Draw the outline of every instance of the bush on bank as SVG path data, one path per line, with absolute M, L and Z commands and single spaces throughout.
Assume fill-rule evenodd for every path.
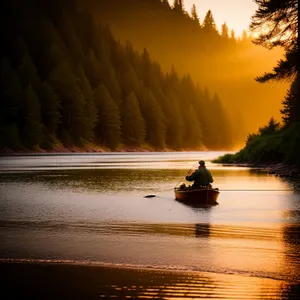
M 258 133 L 249 135 L 245 145 L 240 151 L 234 154 L 226 154 L 213 161 L 219 163 L 248 163 L 257 164 L 280 163 L 285 163 L 295 165 L 300 167 L 300 122 L 292 124 L 288 127 L 279 128 L 274 128 L 274 130 L 266 130 L 270 127 L 270 123 L 266 126 L 259 129 Z

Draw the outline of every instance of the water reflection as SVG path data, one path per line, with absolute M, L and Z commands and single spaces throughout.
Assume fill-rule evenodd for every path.
M 39 183 L 43 184 L 45 186 L 53 189 L 85 191 L 93 191 L 113 193 L 117 192 L 126 193 L 136 190 L 147 189 L 149 192 L 154 191 L 156 194 L 162 190 L 166 190 L 166 187 L 172 191 L 178 179 L 182 178 L 185 170 L 154 170 L 132 169 L 111 170 L 109 169 L 101 169 L 99 170 L 84 170 L 62 171 L 41 172 L 23 173 L 0 174 L 0 182 L 10 182 Z
M 285 244 L 285 254 L 283 268 L 284 268 L 284 272 L 290 275 L 290 277 L 300 282 L 300 272 L 299 274 L 300 266 L 300 255 L 299 257 L 300 249 L 300 225 L 299 223 L 297 224 L 289 225 L 285 225 L 283 228 L 283 240 Z
M 182 204 L 174 200 L 174 187 L 187 171 L 191 157 L 178 157 L 174 154 L 163 161 L 162 157 L 146 157 L 128 156 L 119 163 L 113 161 L 117 156 L 108 157 L 105 164 L 96 155 L 81 162 L 79 157 L 73 156 L 59 170 L 60 157 L 46 161 L 47 168 L 52 164 L 57 166 L 46 171 L 41 164 L 42 159 L 38 158 L 33 169 L 27 161 L 17 160 L 15 170 L 0 172 L 0 236 L 10 236 L 0 246 L 0 258 L 10 258 L 74 260 L 80 262 L 110 263 L 115 266 L 157 269 L 196 272 L 173 277 L 166 272 L 153 274 L 141 281 L 140 288 L 135 285 L 137 281 L 127 282 L 127 272 L 120 280 L 111 275 L 97 292 L 107 289 L 107 295 L 125 295 L 133 298 L 154 296 L 162 299 L 176 297 L 232 298 L 265 299 L 289 299 L 299 287 L 293 283 L 299 281 L 300 258 L 299 239 L 300 209 L 299 192 L 291 190 L 292 182 L 266 173 L 245 168 L 238 169 L 209 165 L 221 194 L 218 199 L 219 205 L 212 207 Z M 143 198 L 148 194 L 155 194 L 154 199 Z M 21 164 L 30 171 L 19 170 Z M 142 277 L 145 271 L 137 271 Z M 108 273 L 116 274 L 110 268 Z M 236 274 L 229 277 L 223 274 Z
M 300 298 L 300 283 L 290 283 L 292 284 L 287 284 L 282 288 L 281 299 L 284 300 L 299 300 Z
M 188 203 L 175 199 L 175 201 L 179 204 L 190 208 L 196 212 L 207 212 L 209 215 L 209 213 L 214 206 L 219 205 L 218 203 L 213 204 L 209 205 L 211 204 L 194 203 Z
M 131 192 L 134 190 L 139 190 L 146 189 L 151 193 L 155 194 L 166 191 L 172 191 L 175 186 L 182 182 L 186 173 L 186 169 L 121 169 L 117 170 L 113 169 L 100 169 L 90 170 L 74 170 L 44 171 L 9 173 L 0 173 L 0 182 L 7 183 L 18 182 L 42 184 L 50 188 L 66 190 L 109 192 L 109 193 L 122 192 Z M 247 191 L 287 191 L 291 190 L 291 186 L 289 182 L 281 182 L 277 177 L 260 174 L 252 173 L 248 170 L 233 171 L 219 170 L 213 170 L 215 181 L 215 187 L 217 187 L 222 191 L 240 192 Z
M 210 234 L 210 229 L 211 225 L 209 224 L 195 224 L 195 236 L 196 238 L 201 237 L 208 238 Z

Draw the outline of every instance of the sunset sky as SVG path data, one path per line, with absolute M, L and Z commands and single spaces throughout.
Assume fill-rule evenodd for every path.
M 197 9 L 201 24 L 203 21 L 206 13 L 209 9 L 212 11 L 218 30 L 220 30 L 222 23 L 226 22 L 230 30 L 233 28 L 237 36 L 241 35 L 241 34 L 244 29 L 248 29 L 248 25 L 250 24 L 250 19 L 253 14 L 257 8 L 257 5 L 251 0 L 184 0 L 185 9 L 190 13 L 192 5 L 195 4 Z M 173 5 L 174 1 L 170 0 L 168 1 Z

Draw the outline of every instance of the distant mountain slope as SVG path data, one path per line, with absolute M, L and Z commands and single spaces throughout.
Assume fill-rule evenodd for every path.
M 168 1 L 154 0 L 110 0 L 105 1 L 91 0 L 83 1 L 79 0 L 78 3 L 89 9 L 95 18 L 108 24 L 116 38 L 124 42 L 129 39 L 137 50 L 141 50 L 146 47 L 152 57 L 159 62 L 163 70 L 169 70 L 173 64 L 180 75 L 189 73 L 194 80 L 200 83 L 202 88 L 207 87 L 217 92 L 221 98 L 224 106 L 230 117 L 230 121 L 236 141 L 243 140 L 248 132 L 254 131 L 269 120 L 270 114 L 280 120 L 279 109 L 287 88 L 286 84 L 278 84 L 271 86 L 264 86 L 255 82 L 254 78 L 271 69 L 282 53 L 280 49 L 269 51 L 261 47 L 253 45 L 245 34 L 241 39 L 234 37 L 230 29 L 225 26 L 218 30 L 214 24 L 213 14 L 208 13 L 205 20 L 200 20 L 200 24 L 195 13 L 192 18 L 181 6 L 182 1 L 175 1 L 176 7 L 170 8 Z M 240 125 L 242 119 L 245 129 Z

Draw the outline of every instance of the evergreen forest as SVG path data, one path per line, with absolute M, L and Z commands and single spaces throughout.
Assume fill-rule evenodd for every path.
M 59 142 L 68 147 L 72 145 L 82 146 L 90 142 L 114 150 L 124 146 L 157 149 L 230 149 L 233 144 L 232 130 L 227 111 L 220 95 L 200 81 L 195 81 L 189 73 L 180 74 L 175 63 L 168 69 L 163 69 L 158 61 L 153 59 L 147 48 L 136 49 L 131 41 L 122 42 L 114 36 L 108 23 L 100 17 L 96 17 L 89 2 L 70 0 L 62 1 L 14 0 L 1 2 L 1 91 L 0 114 L 0 148 L 17 150 L 24 149 L 53 149 Z M 227 35 L 225 26 L 223 37 L 208 31 L 213 30 L 212 18 L 208 17 L 203 29 L 199 24 L 195 13 L 193 17 L 184 16 L 189 25 L 196 30 L 197 26 L 203 30 L 203 34 L 214 34 L 217 42 L 233 45 L 235 41 Z M 153 5 L 154 10 L 165 9 L 176 18 L 177 10 L 182 8 L 175 5 L 172 9 L 166 1 L 139 0 L 140 5 Z M 123 10 L 125 1 L 118 1 L 118 12 Z M 98 1 L 98 4 L 110 6 L 113 1 Z M 179 0 L 178 5 L 183 5 Z
M 162 70 L 168 72 L 174 66 L 180 76 L 188 75 L 203 88 L 207 87 L 212 93 L 217 93 L 227 114 L 235 149 L 239 148 L 245 141 L 248 133 L 257 130 L 261 124 L 267 123 L 272 115 L 276 120 L 281 118 L 280 112 L 281 102 L 289 86 L 285 81 L 270 85 L 262 85 L 255 81 L 255 77 L 264 72 L 271 71 L 276 61 L 282 57 L 285 52 L 278 46 L 271 51 L 252 42 L 256 32 L 244 30 L 242 34 L 230 27 L 231 19 L 216 20 L 213 10 L 205 11 L 201 5 L 201 0 L 193 1 L 198 4 L 189 8 L 183 0 L 112 0 L 106 1 L 88 0 L 79 3 L 94 16 L 96 21 L 100 20 L 109 26 L 114 36 L 124 44 L 129 39 L 136 50 L 141 51 L 146 48 L 153 59 L 159 62 Z M 222 5 L 229 15 L 238 8 L 226 1 L 222 1 Z M 249 17 L 249 25 L 251 21 Z

